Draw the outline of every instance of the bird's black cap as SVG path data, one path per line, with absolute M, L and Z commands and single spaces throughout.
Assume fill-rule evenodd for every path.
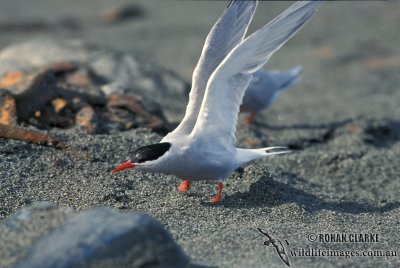
M 162 156 L 170 149 L 171 145 L 170 143 L 166 142 L 162 143 L 161 143 L 149 145 L 141 147 L 135 151 L 131 160 L 134 163 L 142 163 L 148 161 L 155 160 Z

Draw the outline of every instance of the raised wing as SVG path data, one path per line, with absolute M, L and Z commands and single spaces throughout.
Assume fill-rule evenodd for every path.
M 235 133 L 237 120 L 239 109 L 245 90 L 252 78 L 252 74 L 258 70 L 267 62 L 271 55 L 289 40 L 310 18 L 315 12 L 321 1 L 298 1 L 269 23 L 245 39 L 224 59 L 211 76 L 208 82 L 206 91 L 197 122 L 193 130 L 192 135 L 196 137 L 211 137 L 224 146 L 232 146 L 236 142 Z
M 198 63 L 193 73 L 192 82 L 192 86 L 185 115 L 179 126 L 173 132 L 169 133 L 167 137 L 178 136 L 184 134 L 189 134 L 192 130 L 196 122 L 203 98 L 207 83 L 210 76 L 221 62 L 230 52 L 233 48 L 243 40 L 251 20 L 254 14 L 257 5 L 257 1 L 245 1 L 233 0 L 218 20 L 211 30 L 207 37 Z

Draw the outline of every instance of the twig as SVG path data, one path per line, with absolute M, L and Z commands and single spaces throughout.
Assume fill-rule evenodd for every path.
M 6 125 L 0 124 L 0 138 L 19 140 L 26 142 L 31 143 L 42 145 L 53 146 L 58 149 L 65 149 L 65 144 L 61 141 L 55 138 L 48 135 L 35 132 L 19 127 L 10 125 Z

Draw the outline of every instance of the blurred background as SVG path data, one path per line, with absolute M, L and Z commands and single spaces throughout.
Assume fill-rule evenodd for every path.
M 399 91 L 393 89 L 399 86 L 396 79 L 400 66 L 400 37 L 399 33 L 400 17 L 400 1 L 329 1 L 323 5 L 311 21 L 270 60 L 266 67 L 271 69 L 288 68 L 301 63 L 304 67 L 304 78 L 299 90 L 294 90 L 287 94 L 302 102 L 300 107 L 294 107 L 295 112 L 322 122 L 333 116 L 346 119 L 376 112 L 383 116 L 400 115 L 398 107 Z M 18 42 L 41 36 L 49 36 L 59 38 L 79 38 L 85 41 L 130 53 L 147 61 L 153 62 L 176 72 L 188 81 L 199 57 L 204 40 L 212 26 L 227 5 L 229 1 L 163 1 L 157 0 L 135 1 L 118 0 L 114 1 L 100 0 L 95 1 L 83 0 L 58 1 L 52 0 L 17 0 L 11 1 L 1 0 L 0 5 L 0 27 L 1 33 L 0 48 Z M 250 33 L 262 26 L 289 6 L 293 1 L 261 1 L 249 30 Z M 280 116 L 293 118 L 293 110 L 286 109 Z M 325 115 L 319 108 L 321 104 L 330 113 Z M 290 101 L 287 96 L 283 96 L 281 102 Z M 318 106 L 314 99 L 309 96 L 318 96 Z M 309 93 L 308 97 L 303 96 L 305 91 Z M 318 115 L 314 110 L 319 109 Z
M 113 1 L 101 0 L 92 1 L 88 0 L 33 0 L 0 0 L 0 28 L 1 32 L 0 47 L 42 35 L 66 38 L 81 38 L 93 43 L 104 45 L 140 56 L 176 71 L 187 79 L 191 79 L 191 74 L 198 58 L 206 35 L 229 1 L 205 1 L 117 0 Z M 273 68 L 288 67 L 294 64 L 304 64 L 307 71 L 307 61 L 314 60 L 325 61 L 330 58 L 350 57 L 366 60 L 373 56 L 396 57 L 395 62 L 391 64 L 400 67 L 399 44 L 400 6 L 399 1 L 334 1 L 325 4 L 309 24 L 272 58 L 269 66 Z M 261 1 L 250 29 L 250 33 L 263 25 L 290 5 L 294 1 Z

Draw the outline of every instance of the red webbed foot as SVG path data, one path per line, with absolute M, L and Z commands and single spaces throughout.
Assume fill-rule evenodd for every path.
M 179 186 L 178 189 L 181 192 L 187 192 L 190 188 L 190 181 L 188 180 L 183 180 Z
M 209 201 L 213 203 L 214 203 L 214 204 L 220 201 L 222 196 L 223 183 L 219 182 L 218 185 L 218 193 L 216 197 L 213 199 Z

